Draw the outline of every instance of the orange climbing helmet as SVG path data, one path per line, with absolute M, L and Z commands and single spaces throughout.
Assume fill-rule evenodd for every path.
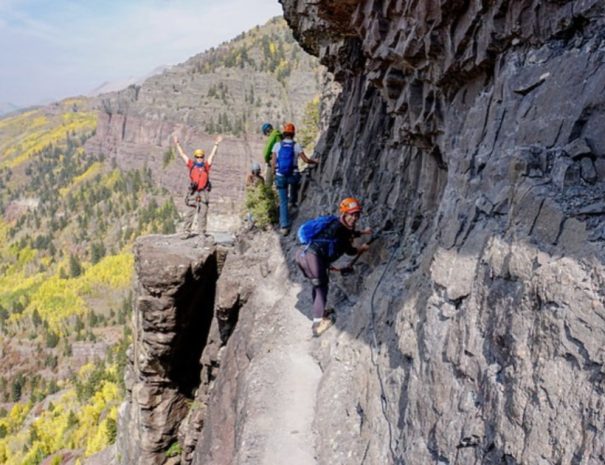
M 360 202 L 357 198 L 349 197 L 341 201 L 339 208 L 341 213 L 346 214 L 358 213 L 362 211 L 362 207 Z
M 295 127 L 293 123 L 285 123 L 283 126 L 283 133 L 289 133 L 294 134 L 296 131 Z

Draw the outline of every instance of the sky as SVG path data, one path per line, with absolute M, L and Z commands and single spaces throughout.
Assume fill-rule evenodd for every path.
M 86 95 L 105 82 L 120 82 L 145 76 L 160 66 L 177 64 L 274 17 L 282 14 L 281 5 L 275 0 L 0 0 L 0 104 L 10 103 L 20 107 L 45 103 L 76 95 Z

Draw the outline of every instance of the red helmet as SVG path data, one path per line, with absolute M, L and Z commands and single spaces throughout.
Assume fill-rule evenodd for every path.
M 341 213 L 346 213 L 350 214 L 362 211 L 362 207 L 360 202 L 358 199 L 351 197 L 343 199 L 339 207 Z
M 283 133 L 290 133 L 294 134 L 296 131 L 295 127 L 293 123 L 285 123 L 283 126 Z

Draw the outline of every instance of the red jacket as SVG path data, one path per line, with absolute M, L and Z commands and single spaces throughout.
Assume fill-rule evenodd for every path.
M 188 160 L 187 165 L 190 171 L 189 173 L 190 179 L 192 184 L 197 184 L 197 191 L 200 191 L 206 188 L 208 181 L 209 177 L 209 173 L 211 169 L 211 165 L 210 165 L 205 162 L 202 167 L 196 166 L 193 160 Z

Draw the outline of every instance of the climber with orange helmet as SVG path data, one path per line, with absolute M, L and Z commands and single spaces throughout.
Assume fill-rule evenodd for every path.
M 271 166 L 272 150 L 276 143 L 282 140 L 282 133 L 270 123 L 266 122 L 261 125 L 261 133 L 268 138 L 263 151 L 263 158 L 266 164 L 265 177 L 265 183 L 267 187 L 271 187 L 273 182 L 273 171 Z
M 205 150 L 197 148 L 193 153 L 193 160 L 189 158 L 183 150 L 177 137 L 173 134 L 173 140 L 176 146 L 178 152 L 189 170 L 190 185 L 185 200 L 186 205 L 190 208 L 185 218 L 184 233 L 183 238 L 186 239 L 192 237 L 192 228 L 194 220 L 197 218 L 197 233 L 201 236 L 206 234 L 207 217 L 209 201 L 209 192 L 211 188 L 209 177 L 210 170 L 219 145 L 222 140 L 222 136 L 217 136 L 215 140 L 213 148 L 207 161 L 205 161 Z
M 357 198 L 347 197 L 339 205 L 340 216 L 323 216 L 307 221 L 299 228 L 297 236 L 299 241 L 302 245 L 296 252 L 296 262 L 303 273 L 312 283 L 313 314 L 312 333 L 315 337 L 319 336 L 329 328 L 334 322 L 334 311 L 326 309 L 327 298 L 329 286 L 329 272 L 332 263 L 345 254 L 358 256 L 370 248 L 366 243 L 358 247 L 354 246 L 354 239 L 363 235 L 369 235 L 373 233 L 369 227 L 361 231 L 355 229 L 356 224 L 360 217 L 363 208 Z
M 283 125 L 282 135 L 283 139 L 274 145 L 272 151 L 272 169 L 275 175 L 275 182 L 279 198 L 279 221 L 282 235 L 288 235 L 291 225 L 291 220 L 289 216 L 289 208 L 296 208 L 298 199 L 298 191 L 300 184 L 301 177 L 298 168 L 298 158 L 311 165 L 318 165 L 317 161 L 307 157 L 299 144 L 294 141 L 295 131 L 295 126 L 291 123 L 287 123 Z

